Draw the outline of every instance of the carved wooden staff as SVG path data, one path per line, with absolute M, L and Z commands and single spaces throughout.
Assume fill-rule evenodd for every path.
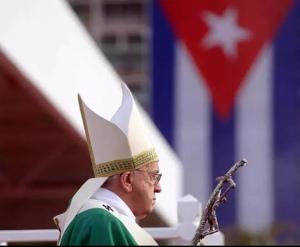
M 226 196 L 229 190 L 236 187 L 236 183 L 233 181 L 232 177 L 239 167 L 246 166 L 247 162 L 244 158 L 231 167 L 224 176 L 218 177 L 216 179 L 218 183 L 210 196 L 207 204 L 202 214 L 200 222 L 195 235 L 193 239 L 193 244 L 196 245 L 206 236 L 215 233 L 219 231 L 218 221 L 216 215 L 216 210 L 221 204 L 225 203 L 227 199 Z M 222 190 L 225 184 L 229 184 L 223 193 L 222 194 Z M 205 228 L 207 222 L 208 224 L 208 229 Z

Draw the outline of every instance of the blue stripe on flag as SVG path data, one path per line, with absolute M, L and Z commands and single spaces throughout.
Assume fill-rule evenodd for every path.
M 233 113 L 225 119 L 220 118 L 214 111 L 212 114 L 212 146 L 211 150 L 212 160 L 212 181 L 215 181 L 216 177 L 224 175 L 234 163 L 235 154 L 234 147 L 235 149 L 234 140 L 234 113 Z M 230 191 L 227 198 L 229 200 L 217 210 L 217 214 L 220 227 L 228 226 L 232 226 L 235 222 L 235 212 L 236 208 L 235 191 Z M 215 186 L 215 182 L 213 186 Z
M 174 36 L 164 14 L 163 14 L 158 0 L 153 0 L 152 5 L 153 10 L 152 23 L 153 30 L 152 37 L 152 44 L 155 44 L 152 48 L 153 53 L 152 54 L 152 101 L 151 103 L 152 107 L 151 111 L 153 120 L 170 145 L 174 147 L 174 71 Z
M 300 226 L 300 215 L 299 211 L 300 207 L 300 24 L 300 1 L 296 1 L 295 5 L 282 28 L 274 44 L 274 94 L 275 98 L 274 107 L 274 132 L 275 170 L 274 174 L 275 208 L 275 220 L 279 223 L 290 223 L 295 222 Z

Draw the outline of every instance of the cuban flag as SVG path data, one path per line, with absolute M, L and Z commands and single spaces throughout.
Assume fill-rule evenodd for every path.
M 300 0 L 293 0 L 161 0 L 154 0 L 152 6 L 152 116 L 156 124 L 177 153 L 184 164 L 184 192 L 192 194 L 205 204 L 216 183 L 215 178 L 224 174 L 235 162 L 243 158 L 248 160 L 248 166 L 238 170 L 234 178 L 238 187 L 229 193 L 227 203 L 217 210 L 220 228 L 237 226 L 256 231 L 264 230 L 275 224 L 281 224 L 296 227 L 300 225 L 300 48 Z

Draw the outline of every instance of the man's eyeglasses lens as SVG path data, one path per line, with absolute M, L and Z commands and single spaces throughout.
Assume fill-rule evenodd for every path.
M 155 181 L 155 185 L 158 184 L 161 179 L 162 175 L 161 173 L 150 172 L 150 171 L 136 169 L 135 171 L 144 172 L 148 173 L 154 180 Z

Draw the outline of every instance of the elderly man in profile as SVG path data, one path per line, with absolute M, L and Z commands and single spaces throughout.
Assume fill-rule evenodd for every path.
M 95 177 L 86 181 L 73 197 L 66 212 L 55 217 L 54 220 L 60 232 L 58 244 L 63 245 L 157 245 L 153 238 L 136 223 L 136 219 L 142 219 L 152 212 L 156 199 L 156 194 L 161 192 L 160 180 L 161 176 L 159 170 L 158 157 L 141 119 L 133 98 L 126 85 L 122 83 L 123 100 L 120 106 L 111 119 L 106 119 L 97 114 L 94 108 L 86 104 L 80 95 L 78 98 L 94 173 Z

